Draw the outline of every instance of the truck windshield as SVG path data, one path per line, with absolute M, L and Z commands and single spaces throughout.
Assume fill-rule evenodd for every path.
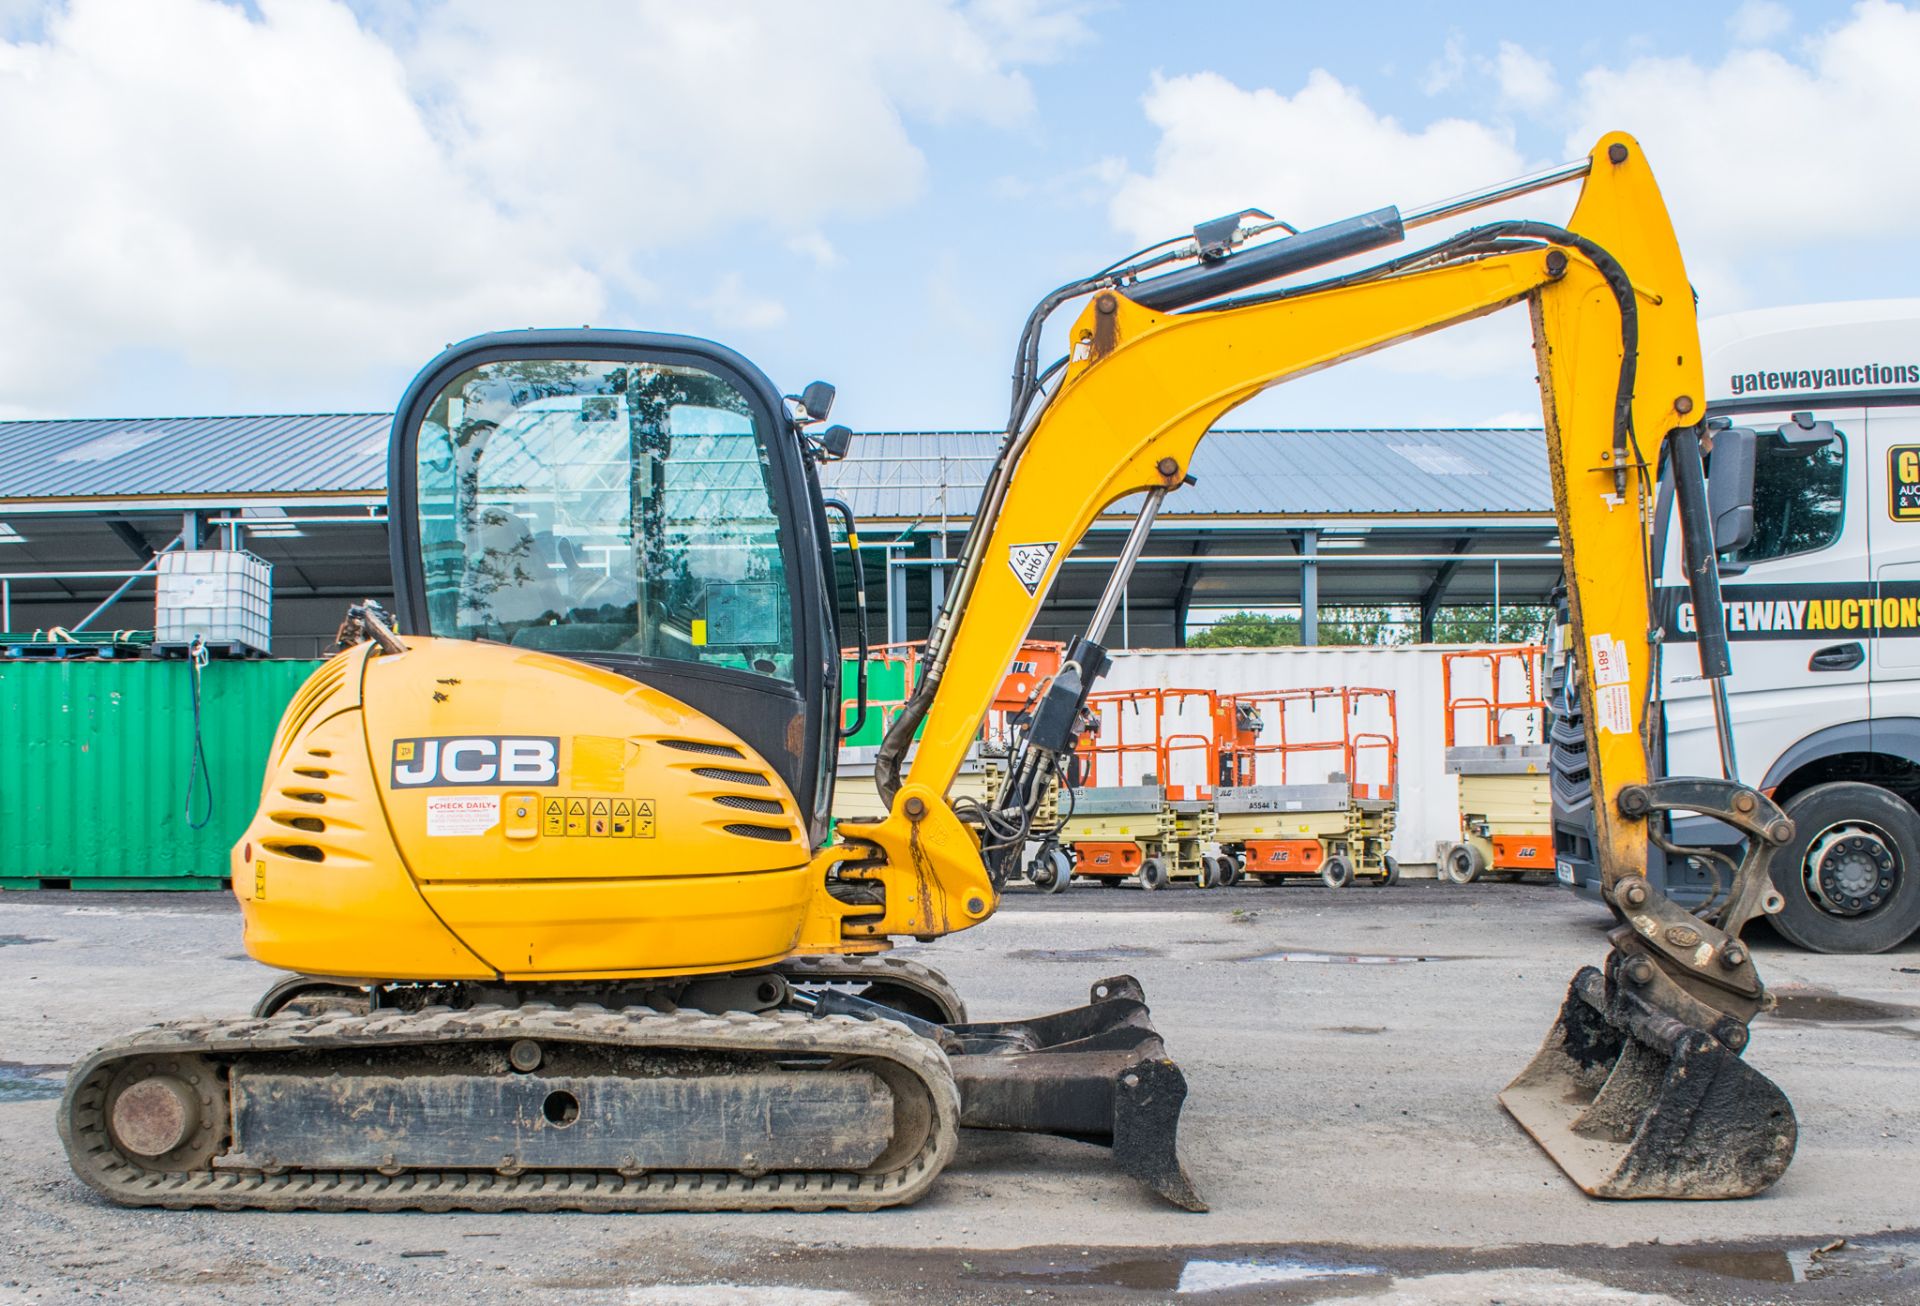
M 695 367 L 517 358 L 483 365 L 455 378 L 432 403 L 417 435 L 417 504 L 430 633 L 560 652 L 621 654 L 726 667 L 790 681 L 793 676 L 792 619 L 782 526 L 761 425 L 746 395 L 728 380 Z

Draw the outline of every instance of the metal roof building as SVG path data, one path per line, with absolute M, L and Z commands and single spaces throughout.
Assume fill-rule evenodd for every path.
M 1192 470 L 1198 482 L 1169 495 L 1110 642 L 1120 646 L 1178 645 L 1192 613 L 1224 609 L 1388 605 L 1418 609 L 1428 622 L 1442 605 L 1540 601 L 1559 575 L 1544 438 L 1538 429 L 1372 430 L 1218 430 L 1200 445 Z M 346 600 L 390 594 L 384 515 L 388 413 L 0 422 L 0 627 L 25 630 L 77 622 L 177 535 L 190 546 L 238 543 L 274 563 L 276 653 L 310 656 L 330 639 Z M 990 467 L 999 433 L 952 431 L 862 433 L 846 461 L 826 467 L 824 479 L 861 517 L 870 566 L 882 565 L 886 636 L 902 640 L 923 634 Z M 1100 590 L 1133 508 L 1123 501 L 1108 512 L 1066 566 L 1035 633 L 1058 639 L 1078 631 Z M 94 627 L 150 625 L 149 583 L 137 581 L 127 600 Z

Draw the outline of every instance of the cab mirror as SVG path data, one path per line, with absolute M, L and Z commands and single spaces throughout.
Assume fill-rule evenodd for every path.
M 1713 547 L 1717 555 L 1737 552 L 1751 542 L 1755 528 L 1753 501 L 1756 457 L 1758 436 L 1753 429 L 1729 426 L 1712 432 L 1712 446 L 1707 469 L 1707 498 L 1712 524 Z

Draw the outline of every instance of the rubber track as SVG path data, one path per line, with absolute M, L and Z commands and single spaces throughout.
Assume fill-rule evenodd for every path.
M 771 968 L 797 983 L 829 983 L 840 980 L 852 982 L 892 982 L 915 990 L 939 1006 L 943 1013 L 938 1023 L 962 1024 L 967 1022 L 966 1006 L 959 992 L 941 972 L 903 957 L 881 954 L 864 956 L 830 955 L 790 958 Z
M 871 1209 L 915 1201 L 951 1159 L 958 1139 L 959 1093 L 943 1052 L 898 1024 L 841 1017 L 814 1018 L 794 1013 L 710 1015 L 581 1007 L 530 1006 L 347 1016 L 253 1018 L 172 1022 L 138 1031 L 93 1053 L 70 1075 L 58 1126 L 76 1175 L 119 1205 L 193 1208 L 337 1211 L 569 1211 L 598 1212 Z M 252 1172 L 228 1171 L 154 1172 L 130 1162 L 113 1144 L 104 1117 L 106 1091 L 121 1060 L 133 1056 L 203 1054 L 220 1061 L 260 1053 L 401 1049 L 524 1038 L 646 1049 L 858 1056 L 891 1060 L 927 1086 L 931 1120 L 926 1146 L 887 1174 L 785 1172 L 752 1177 L 728 1172 L 664 1172 L 627 1177 L 612 1171 L 529 1171 L 510 1176 L 482 1170 L 410 1171 L 394 1177 L 367 1171 Z

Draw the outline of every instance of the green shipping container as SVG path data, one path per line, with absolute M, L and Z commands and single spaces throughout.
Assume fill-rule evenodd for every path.
M 848 747 L 875 747 L 882 742 L 893 708 L 904 700 L 907 669 L 905 662 L 869 661 L 867 694 L 870 706 L 861 730 L 841 742 Z M 847 658 L 842 661 L 842 727 L 852 724 L 857 708 L 857 659 Z M 890 704 L 884 713 L 879 704 Z
M 287 703 L 318 661 L 210 661 L 201 677 L 200 731 L 209 775 L 194 780 L 192 820 L 186 811 L 195 735 L 189 664 L 183 660 L 18 662 L 0 664 L 0 722 L 5 722 L 5 747 L 0 749 L 0 889 L 47 888 L 49 880 L 87 889 L 219 888 L 225 882 L 228 852 L 254 814 L 274 730 Z

